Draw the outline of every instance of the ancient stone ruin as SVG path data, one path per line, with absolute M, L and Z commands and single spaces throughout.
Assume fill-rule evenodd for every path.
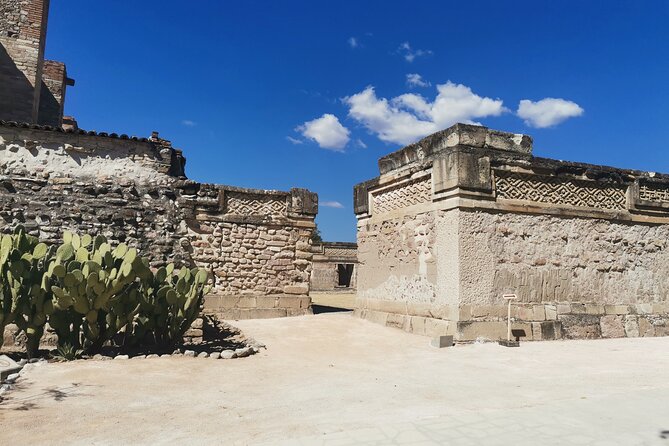
M 357 275 L 357 245 L 354 243 L 338 242 L 322 242 L 312 246 L 313 258 L 313 264 L 310 283 L 311 291 L 324 292 L 337 292 L 352 293 L 356 291 Z
M 361 317 L 423 335 L 453 335 L 458 341 L 471 341 L 483 336 L 494 340 L 506 337 L 506 308 L 502 293 L 516 293 L 519 299 L 514 307 L 515 328 L 523 329 L 528 339 L 541 339 L 658 336 L 669 335 L 669 175 L 665 175 L 533 157 L 530 136 L 500 132 L 477 126 L 458 124 L 379 159 L 380 176 L 355 187 L 355 210 L 358 220 L 358 242 L 359 256 L 357 314 Z
M 125 242 L 150 258 L 154 268 L 169 262 L 207 268 L 214 291 L 206 298 L 204 312 L 231 319 L 289 316 L 311 313 L 309 285 L 312 255 L 310 242 L 318 207 L 318 196 L 308 190 L 295 188 L 288 191 L 259 190 L 200 183 L 185 178 L 185 156 L 155 132 L 150 138 L 131 137 L 121 134 L 80 130 L 72 119 L 63 119 L 64 86 L 70 84 L 63 64 L 43 60 L 49 0 L 9 0 L 0 5 L 0 211 L 0 232 L 9 232 L 18 224 L 24 225 L 31 234 L 49 242 L 57 242 L 65 231 L 105 235 L 112 243 Z M 201 334 L 201 325 L 191 335 Z M 56 99 L 50 102 L 46 90 Z

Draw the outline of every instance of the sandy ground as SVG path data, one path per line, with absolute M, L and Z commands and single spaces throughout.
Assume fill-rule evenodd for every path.
M 428 339 L 354 318 L 346 312 L 293 318 L 243 321 L 236 323 L 245 333 L 267 344 L 267 350 L 245 359 L 164 358 L 120 361 L 82 361 L 33 367 L 0 405 L 0 444 L 340 444 L 648 444 L 669 445 L 669 440 L 660 439 L 661 431 L 669 429 L 669 338 L 657 338 L 525 343 L 519 348 L 504 348 L 494 344 L 460 346 L 439 350 L 428 346 Z
M 311 292 L 312 304 L 333 308 L 346 309 L 351 310 L 355 308 L 355 304 L 356 294 L 352 293 L 335 293 L 315 292 Z

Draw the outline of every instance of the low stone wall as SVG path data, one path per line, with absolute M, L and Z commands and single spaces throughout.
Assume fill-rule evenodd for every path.
M 309 283 L 312 256 L 310 242 L 317 210 L 317 195 L 303 189 L 293 189 L 288 192 L 258 190 L 197 183 L 184 177 L 185 158 L 155 133 L 151 138 L 133 138 L 122 135 L 78 131 L 66 132 L 49 128 L 0 122 L 0 233 L 9 231 L 17 224 L 23 224 L 30 233 L 48 242 L 59 241 L 64 230 L 104 235 L 114 242 L 124 242 L 139 249 L 157 267 L 167 262 L 204 267 L 211 273 L 213 292 L 206 298 L 205 311 L 230 319 L 297 315 L 310 312 Z
M 506 336 L 506 306 L 501 297 L 505 292 L 519 295 L 514 307 L 514 325 L 524 330 L 528 339 L 584 338 L 665 335 L 669 329 L 669 176 L 663 175 L 531 157 L 531 139 L 523 135 L 506 134 L 474 126 L 457 125 L 379 160 L 382 176 L 356 186 L 355 197 L 358 226 L 359 269 L 357 315 L 429 337 L 447 333 L 464 342 L 483 337 L 494 339 Z

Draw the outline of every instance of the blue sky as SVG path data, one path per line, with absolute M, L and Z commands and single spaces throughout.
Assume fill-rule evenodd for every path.
M 352 209 L 352 185 L 378 175 L 378 158 L 429 132 L 457 121 L 477 122 L 496 129 L 533 135 L 535 155 L 669 173 L 668 137 L 669 109 L 669 1 L 427 1 L 423 2 L 379 1 L 254 1 L 200 0 L 188 2 L 167 0 L 115 1 L 52 0 L 46 57 L 64 61 L 77 85 L 67 91 L 66 113 L 74 115 L 84 129 L 148 136 L 154 129 L 186 153 L 188 177 L 200 181 L 270 189 L 308 188 L 318 193 L 322 204 L 317 221 L 326 240 L 355 241 L 355 219 Z

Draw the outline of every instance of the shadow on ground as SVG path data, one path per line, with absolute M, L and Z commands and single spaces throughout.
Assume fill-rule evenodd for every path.
M 312 304 L 312 310 L 314 314 L 336 313 L 341 312 L 353 312 L 350 309 L 330 306 Z

